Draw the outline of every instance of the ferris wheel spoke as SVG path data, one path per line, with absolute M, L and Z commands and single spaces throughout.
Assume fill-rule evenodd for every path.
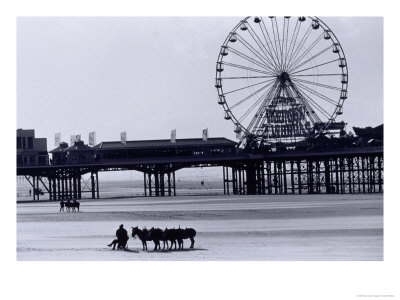
M 337 101 L 334 100 L 322 94 L 317 92 L 306 86 L 302 84 L 297 82 L 298 87 L 303 89 L 311 93 L 321 99 L 335 106 L 337 105 Z
M 282 51 L 281 49 L 282 64 L 283 68 L 285 66 L 284 61 L 285 63 L 286 51 L 284 50 L 287 50 L 287 35 L 285 39 L 285 34 L 287 30 L 286 22 L 287 18 L 285 16 L 283 21 L 282 36 Z
M 229 50 L 235 54 L 247 60 L 252 62 L 257 65 L 263 68 L 265 68 L 271 70 L 270 74 L 274 74 L 275 70 L 272 69 L 272 68 L 265 64 L 252 58 L 241 52 L 231 47 L 228 47 Z
M 303 52 L 298 58 L 291 63 L 287 65 L 287 69 L 289 70 L 306 56 L 320 41 L 323 38 L 324 34 L 323 32 L 311 43 L 310 44 Z
M 285 46 L 284 65 L 283 63 L 284 67 L 286 64 L 288 53 L 288 42 L 290 23 L 290 18 L 288 18 L 287 21 L 288 25 L 287 23 L 286 36 L 286 40 L 284 37 L 284 41 L 286 41 Z M 286 17 L 284 20 L 285 23 L 286 19 Z
M 317 65 L 304 69 L 294 72 L 291 74 L 296 74 L 304 71 L 316 68 L 320 66 L 326 65 L 331 63 L 334 62 L 338 61 L 340 59 L 336 59 L 323 63 Z
M 278 55 L 275 48 L 267 29 L 263 19 L 261 17 L 261 22 L 259 23 L 260 29 L 264 37 L 268 49 L 270 49 L 271 57 L 273 59 L 275 67 L 276 67 L 277 71 L 280 71 L 279 66 L 279 64 L 277 60 L 278 59 Z M 274 52 L 275 56 L 275 58 L 274 59 L 274 55 L 271 53 Z M 270 44 L 271 46 L 271 47 L 269 46 Z M 268 37 L 268 42 L 267 40 Z M 266 33 L 266 37 L 265 35 Z M 272 47 L 272 51 L 271 49 Z
M 257 90 L 252 93 L 239 101 L 234 104 L 235 105 L 230 106 L 231 111 L 232 110 L 242 104 L 246 101 L 252 98 L 252 97 L 268 87 L 274 83 L 275 82 L 271 82 L 269 83 Z
M 263 81 L 255 84 L 249 85 L 227 92 L 222 93 L 225 95 L 239 91 L 247 88 L 259 85 L 267 82 L 272 80 L 274 79 L 270 79 L 270 80 Z
M 276 41 L 274 25 L 273 24 L 271 19 L 272 29 L 272 33 L 273 37 L 271 36 L 270 35 L 271 41 L 271 46 L 274 50 L 277 66 L 278 71 L 280 72 L 281 70 L 279 62 L 279 50 L 278 50 Z M 265 24 L 264 25 L 265 27 Z
M 223 65 L 225 65 L 229 66 L 246 70 L 258 73 L 269 75 L 271 75 L 271 73 L 261 70 L 248 67 L 241 65 L 231 63 L 227 62 L 223 62 Z
M 281 55 L 279 55 L 281 52 L 281 46 L 280 42 L 279 33 L 277 26 L 276 18 L 274 17 L 272 18 L 270 18 L 272 27 L 272 31 L 274 36 L 274 40 L 276 48 L 278 63 L 280 70 L 282 70 L 282 60 Z M 274 26 L 274 21 L 275 19 L 276 26 Z M 275 33 L 276 30 L 276 35 Z
M 308 59 L 302 62 L 300 62 L 296 65 L 295 65 L 287 72 L 292 72 L 296 70 L 305 64 L 316 58 L 324 53 L 333 47 L 333 45 L 331 45 L 327 47 L 319 52 Z
M 278 41 L 280 46 L 280 50 L 281 64 L 281 68 L 283 71 L 284 67 L 283 62 L 284 60 L 283 55 L 284 51 L 284 34 L 282 36 L 282 42 L 281 40 L 280 33 L 279 35 L 278 25 L 276 17 L 274 18 L 275 22 L 275 25 L 278 37 Z M 284 33 L 285 26 L 285 21 L 283 27 L 283 31 Z
M 267 64 L 269 63 L 264 60 L 266 58 L 264 57 L 255 49 L 249 43 L 245 41 L 241 35 L 237 34 L 238 41 L 239 41 L 254 55 L 264 63 L 262 64 Z
M 306 42 L 312 31 L 312 26 L 310 25 L 306 32 L 304 34 L 302 38 L 299 43 L 295 49 L 295 50 L 289 59 L 288 64 L 289 66 L 293 60 L 296 59 L 297 56 L 304 44 Z
M 334 100 L 324 95 L 317 92 L 306 86 L 302 84 L 297 82 L 297 85 L 302 88 L 313 94 L 323 100 L 324 100 L 329 103 L 336 106 L 337 104 L 338 103 Z
M 248 22 L 249 33 L 250 35 L 264 54 L 266 55 L 265 57 L 269 62 L 271 64 L 275 65 L 275 67 L 276 67 L 274 59 L 270 52 L 267 49 L 261 40 L 252 27 Z M 275 72 L 277 71 L 275 70 L 274 70 Z M 272 62 L 271 60 L 272 58 Z M 265 51 L 267 52 L 264 52 Z
M 292 35 L 291 42 L 289 46 L 289 49 L 288 56 L 285 61 L 285 64 L 287 64 L 288 60 L 288 58 L 292 56 L 297 40 L 300 30 L 300 29 L 302 22 L 299 22 L 299 20 L 297 20 L 295 28 Z M 297 28 L 297 32 L 296 30 Z
M 342 90 L 341 88 L 329 85 L 319 83 L 306 80 L 298 79 L 293 79 L 293 81 L 298 82 L 299 82 L 315 86 L 317 86 L 329 89 L 340 91 Z
M 308 97 L 303 97 L 305 98 L 302 98 L 303 103 L 306 103 L 306 105 L 308 109 L 308 114 L 307 116 L 313 125 L 316 123 L 323 123 L 323 122 L 320 117 L 315 111 L 315 110 L 319 112 L 324 118 L 329 119 L 329 114 L 322 109 L 315 105 L 315 103 L 313 103 L 312 99 Z
M 319 105 L 310 97 L 306 95 L 304 95 L 306 99 L 305 100 L 308 104 L 316 110 L 320 112 L 326 119 L 328 119 L 330 118 L 330 114 L 323 108 Z M 315 113 L 313 115 L 312 111 L 310 112 L 319 122 L 323 122 L 322 121 Z M 309 101 L 306 100 L 308 99 Z
M 283 39 L 281 44 L 281 41 L 280 36 L 278 28 L 277 20 L 275 16 L 273 19 L 275 22 L 275 26 L 277 34 L 279 46 L 280 52 L 280 61 L 281 59 L 280 64 L 282 71 L 283 69 Z
M 291 74 L 292 79 L 294 77 L 300 77 L 300 76 L 304 77 L 308 77 L 323 76 L 340 76 L 344 74 L 342 73 L 334 73 L 330 74 Z
M 324 32 L 318 36 L 300 56 L 294 61 L 289 65 L 287 67 L 289 73 L 290 71 L 290 69 L 297 64 L 320 42 L 324 35 Z
M 237 77 L 222 77 L 218 79 L 224 79 L 222 80 L 229 79 L 241 79 L 256 78 L 275 78 L 276 80 L 276 76 L 274 75 L 270 76 L 245 76 L 239 77 L 241 76 Z

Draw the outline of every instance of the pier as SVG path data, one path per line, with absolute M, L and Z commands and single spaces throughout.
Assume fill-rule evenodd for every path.
M 83 191 L 91 193 L 91 199 L 99 198 L 99 172 L 133 170 L 143 172 L 143 187 L 145 196 L 176 196 L 175 172 L 184 168 L 216 166 L 222 167 L 224 194 L 246 195 L 267 194 L 286 194 L 383 193 L 383 146 L 340 148 L 320 148 L 304 150 L 266 151 L 255 150 L 249 151 L 237 148 L 237 143 L 224 138 L 211 138 L 206 142 L 201 139 L 182 139 L 172 143 L 168 140 L 128 141 L 125 146 L 119 142 L 106 142 L 90 147 L 79 141 L 73 146 L 62 149 L 62 146 L 50 152 L 53 156 L 49 165 L 17 166 L 17 176 L 24 176 L 30 183 L 34 191 L 32 200 L 38 200 L 41 193 L 49 193 L 49 200 L 81 199 Z M 89 182 L 82 182 L 84 174 L 90 174 Z

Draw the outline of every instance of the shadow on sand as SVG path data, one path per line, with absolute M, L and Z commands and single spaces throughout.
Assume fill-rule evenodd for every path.
M 188 248 L 186 249 L 167 250 L 158 250 L 156 251 L 152 250 L 144 251 L 142 252 L 157 253 L 161 253 L 159 254 L 168 253 L 176 253 L 183 252 L 200 251 L 208 251 L 208 249 L 200 248 Z
M 109 249 L 104 249 L 104 251 L 108 251 L 109 252 L 111 250 L 113 252 L 122 252 L 122 253 L 126 252 L 135 253 L 139 253 L 139 251 L 137 250 L 135 250 L 127 248 L 125 249 L 115 249 L 115 250 Z
M 139 253 L 139 251 L 137 250 L 135 250 L 127 248 L 123 250 L 124 252 Z

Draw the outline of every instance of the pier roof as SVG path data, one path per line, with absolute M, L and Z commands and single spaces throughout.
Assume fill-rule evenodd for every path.
M 127 141 L 126 146 L 119 141 L 103 142 L 93 147 L 95 149 L 106 149 L 129 148 L 163 148 L 186 147 L 196 147 L 207 146 L 205 147 L 214 146 L 231 146 L 233 147 L 237 145 L 237 143 L 231 140 L 222 137 L 210 138 L 206 141 L 201 138 L 181 139 L 176 139 L 176 143 L 172 143 L 170 139 L 158 140 L 149 140 Z

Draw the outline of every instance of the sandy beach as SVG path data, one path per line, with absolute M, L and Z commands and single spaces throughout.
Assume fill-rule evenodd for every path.
M 147 198 L 143 197 L 90 200 L 81 200 L 81 211 L 77 213 L 59 212 L 59 202 L 21 203 L 17 204 L 17 260 L 60 260 L 64 261 L 77 260 L 107 261 L 130 260 L 153 260 L 218 261 L 222 260 L 235 261 L 243 260 L 300 261 L 304 260 L 331 261 L 383 261 L 383 194 L 358 194 L 354 195 L 295 195 L 273 196 L 262 195 L 252 196 L 184 196 L 157 198 Z M 148 251 L 143 251 L 139 239 L 130 238 L 128 242 L 129 251 L 113 251 L 106 246 L 114 237 L 115 231 L 122 222 L 130 233 L 130 228 L 135 226 L 151 228 L 153 226 L 162 228 L 192 227 L 197 230 L 195 249 L 188 249 L 190 242 L 185 240 L 183 251 L 153 251 L 154 244 L 149 242 Z

